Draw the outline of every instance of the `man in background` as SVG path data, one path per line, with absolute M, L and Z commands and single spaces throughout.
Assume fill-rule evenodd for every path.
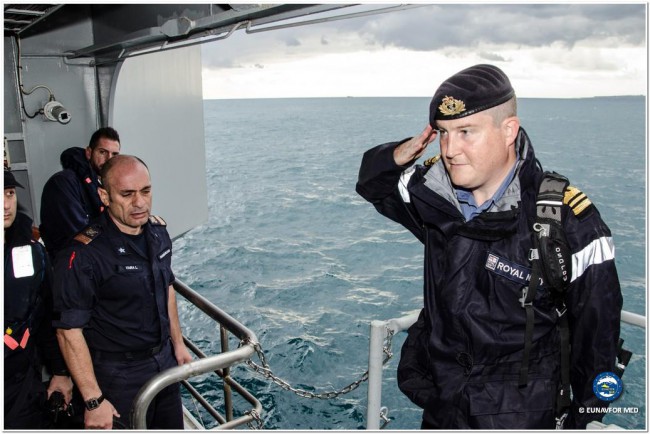
M 4 429 L 39 429 L 51 427 L 50 415 L 46 411 L 45 400 L 56 391 L 62 393 L 66 405 L 72 400 L 72 382 L 59 349 L 52 324 L 51 271 L 45 248 L 32 237 L 32 219 L 18 210 L 16 187 L 23 187 L 16 180 L 12 172 L 5 168 L 4 175 L 4 363 Z M 43 381 L 42 371 L 44 364 L 52 376 L 47 386 Z
M 175 279 L 171 268 L 172 244 L 163 220 L 150 214 L 152 203 L 152 186 L 147 166 L 138 157 L 119 155 L 107 162 L 102 169 L 102 185 L 99 189 L 102 202 L 107 210 L 74 237 L 73 243 L 59 254 L 55 265 L 54 310 L 58 319 L 54 322 L 63 354 L 85 403 L 85 427 L 91 429 L 110 429 L 115 416 L 122 425 L 130 426 L 129 417 L 136 394 L 151 377 L 166 369 L 190 362 L 191 356 L 184 344 L 178 316 L 175 294 L 172 284 Z M 147 427 L 151 429 L 184 429 L 179 384 L 175 383 L 161 391 L 152 402 L 147 415 Z
M 86 226 L 90 220 L 98 216 L 102 212 L 103 207 L 97 191 L 100 184 L 98 174 L 105 163 L 120 152 L 120 141 L 119 134 L 112 127 L 105 127 L 97 130 L 91 137 L 88 147 L 84 149 L 75 146 L 64 151 L 60 157 L 63 170 L 52 175 L 45 185 L 42 193 L 40 217 L 41 217 L 40 233 L 52 261 L 56 255 L 75 234 Z

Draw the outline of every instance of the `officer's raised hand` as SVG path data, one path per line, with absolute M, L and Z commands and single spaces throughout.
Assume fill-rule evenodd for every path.
M 427 125 L 427 126 L 420 135 L 414 137 L 395 148 L 393 155 L 396 164 L 402 166 L 407 165 L 424 154 L 428 144 L 435 140 L 438 132 L 432 128 L 431 125 Z

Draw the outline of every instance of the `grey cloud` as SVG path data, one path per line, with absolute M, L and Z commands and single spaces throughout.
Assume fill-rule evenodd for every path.
M 290 47 L 297 47 L 302 45 L 299 39 L 294 37 L 290 37 L 292 36 L 288 37 L 285 40 L 286 45 Z
M 530 46 L 543 46 L 558 42 L 570 46 L 581 41 L 603 41 L 609 38 L 621 43 L 640 45 L 645 39 L 645 5 L 544 5 L 513 5 L 438 5 L 374 17 L 363 25 L 360 31 L 365 37 L 373 38 L 382 44 L 417 50 L 436 50 L 449 47 L 473 47 L 480 43 L 511 44 Z
M 509 60 L 500 55 L 496 53 L 486 52 L 481 52 L 478 56 L 487 61 L 494 62 L 505 62 Z
M 497 46 L 539 47 L 557 44 L 571 47 L 578 43 L 589 44 L 599 47 L 644 46 L 646 40 L 645 29 L 646 10 L 644 4 L 466 4 L 462 5 L 442 4 L 424 6 L 397 12 L 249 35 L 237 31 L 230 39 L 203 46 L 203 58 L 205 67 L 231 68 L 247 62 L 251 64 L 269 59 L 300 54 L 306 56 L 334 50 L 376 49 L 383 46 L 422 51 L 440 51 L 448 53 L 454 50 L 473 50 L 482 43 L 489 52 L 481 54 L 487 59 L 497 60 Z

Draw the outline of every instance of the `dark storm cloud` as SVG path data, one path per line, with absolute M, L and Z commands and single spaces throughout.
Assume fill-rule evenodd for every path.
M 368 20 L 358 30 L 362 36 L 382 44 L 424 51 L 453 47 L 473 47 L 480 43 L 509 44 L 537 47 L 559 42 L 568 46 L 584 41 L 604 41 L 611 39 L 609 43 L 639 45 L 645 41 L 645 5 L 565 5 L 541 4 L 517 5 L 508 4 L 504 5 L 435 5 L 397 13 L 382 15 Z
M 238 31 L 228 40 L 206 45 L 203 50 L 204 65 L 208 67 L 227 68 L 240 67 L 241 58 L 250 54 L 281 57 L 293 56 L 299 50 L 306 50 L 310 54 L 334 50 L 353 50 L 359 48 L 347 41 L 354 41 L 368 48 L 380 46 L 422 51 L 475 49 L 479 44 L 512 45 L 522 47 L 540 47 L 555 44 L 571 47 L 579 43 L 601 48 L 628 46 L 645 46 L 646 4 L 468 4 L 464 5 L 444 4 L 420 6 L 403 11 L 250 35 Z M 499 60 L 500 54 L 488 51 L 480 53 L 486 60 Z M 308 45 L 306 41 L 311 38 L 319 43 Z

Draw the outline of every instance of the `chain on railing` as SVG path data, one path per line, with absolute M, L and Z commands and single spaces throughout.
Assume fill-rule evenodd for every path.
M 197 402 L 195 398 L 191 393 L 190 396 L 190 397 L 194 406 L 194 409 L 199 419 L 199 422 L 202 428 L 203 427 L 205 430 L 205 424 L 202 418 L 200 410 L 199 410 Z
M 279 377 L 274 374 L 268 364 L 265 356 L 260 344 L 256 342 L 253 346 L 263 366 L 254 363 L 251 359 L 244 361 L 248 366 L 256 372 L 260 374 L 285 390 L 292 392 L 301 397 L 312 399 L 332 399 L 344 394 L 346 394 L 358 388 L 361 383 L 368 380 L 369 371 L 367 371 L 357 380 L 337 391 L 320 393 L 316 393 L 302 389 L 292 387 L 288 382 Z M 391 349 L 392 345 L 392 338 L 394 334 L 394 330 L 387 328 L 386 344 L 383 349 L 385 356 L 382 364 L 385 364 L 392 358 L 393 354 Z M 239 346 L 246 344 L 248 342 L 242 341 Z
M 264 427 L 263 422 L 259 414 L 255 409 L 251 409 L 250 411 L 244 413 L 250 415 L 253 419 L 253 421 L 247 423 L 247 426 L 252 430 L 262 430 Z
M 382 430 L 390 423 L 390 420 L 388 416 L 388 408 L 383 406 L 380 410 L 380 419 L 383 420 L 383 423 L 379 429 Z

